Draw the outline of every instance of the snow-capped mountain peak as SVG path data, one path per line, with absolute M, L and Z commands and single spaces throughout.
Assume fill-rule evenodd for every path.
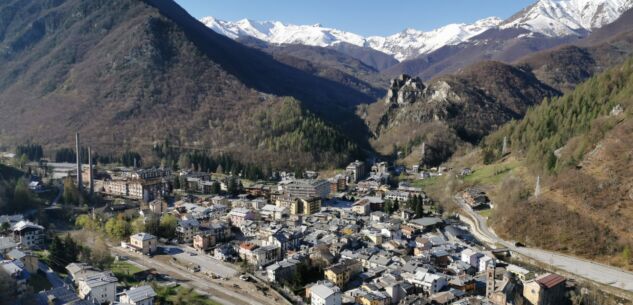
M 230 22 L 219 20 L 213 17 L 207 17 L 200 19 L 204 24 L 218 33 L 234 39 L 246 36 L 254 37 L 272 44 L 301 44 L 313 46 L 327 47 L 342 43 L 346 43 L 358 46 L 372 48 L 394 56 L 398 60 L 410 59 L 433 51 L 446 45 L 457 44 L 477 35 L 490 28 L 498 26 L 502 21 L 498 18 L 494 17 L 483 19 L 472 24 L 451 24 L 438 29 L 427 32 L 409 28 L 399 33 L 385 37 L 379 36 L 365 37 L 352 33 L 326 27 L 320 24 L 308 25 L 295 25 L 269 21 L 259 22 L 246 19 L 234 22 Z
M 633 0 L 541 0 L 533 5 L 525 9 L 502 24 L 500 28 L 521 28 L 553 37 L 572 35 L 583 35 L 595 29 L 603 26 L 614 21 L 624 12 L 629 9 L 633 8 Z
M 342 43 L 371 48 L 393 56 L 400 61 L 411 59 L 449 45 L 455 45 L 467 41 L 491 28 L 509 29 L 518 28 L 530 31 L 518 37 L 530 37 L 536 33 L 552 37 L 561 37 L 570 35 L 583 36 L 592 31 L 616 20 L 626 10 L 633 8 L 633 0 L 540 0 L 505 21 L 495 17 L 486 18 L 471 24 L 451 24 L 429 31 L 421 31 L 409 28 L 390 36 L 376 36 L 364 37 L 360 35 L 327 27 L 320 24 L 308 25 L 295 25 L 274 21 L 266 21 L 262 22 L 245 19 L 234 22 L 221 21 L 213 17 L 206 17 L 200 20 L 214 31 L 233 39 L 247 36 L 256 38 L 272 44 L 300 44 L 312 46 L 328 47 Z

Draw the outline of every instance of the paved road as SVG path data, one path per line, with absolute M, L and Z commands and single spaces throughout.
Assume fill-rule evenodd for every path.
M 271 305 L 276 303 L 273 299 L 263 301 L 264 297 L 258 296 L 255 299 L 256 293 L 253 289 L 242 289 L 241 293 L 236 292 L 226 287 L 217 284 L 203 277 L 198 273 L 194 274 L 167 263 L 164 263 L 157 259 L 138 254 L 119 247 L 112 247 L 111 251 L 115 254 L 128 256 L 132 260 L 148 268 L 153 268 L 176 275 L 189 281 L 180 284 L 192 288 L 201 293 L 209 296 L 209 298 L 221 304 L 230 305 Z M 226 286 L 230 285 L 227 281 Z
M 516 247 L 513 242 L 507 241 L 500 238 L 487 225 L 486 219 L 474 211 L 458 197 L 455 197 L 455 201 L 467 215 L 468 219 L 475 222 L 471 224 L 475 236 L 490 245 L 495 246 L 501 245 L 515 252 L 522 254 L 540 262 L 568 272 L 589 280 L 621 289 L 633 292 L 633 273 L 614 267 L 598 263 L 583 259 L 557 253 L 534 248 Z

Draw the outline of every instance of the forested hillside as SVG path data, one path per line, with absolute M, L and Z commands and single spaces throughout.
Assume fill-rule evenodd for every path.
M 633 265 L 631 250 L 633 246 L 633 230 L 629 224 L 633 216 L 633 155 L 633 141 L 629 140 L 633 130 L 633 58 L 620 65 L 590 79 L 565 96 L 550 99 L 528 111 L 524 119 L 511 122 L 487 138 L 483 148 L 483 158 L 485 162 L 494 164 L 508 157 L 500 155 L 503 138 L 507 137 L 512 157 L 521 160 L 526 169 L 523 174 L 509 177 L 497 186 L 496 205 L 491 220 L 496 232 L 508 239 L 518 240 L 530 245 L 586 257 L 629 268 Z M 538 197 L 533 196 L 535 176 L 541 176 L 541 192 Z
M 213 155 L 229 155 L 243 163 L 266 161 L 266 166 L 281 167 L 338 166 L 352 156 L 338 145 L 348 146 L 345 140 L 331 147 L 332 141 L 320 141 L 322 131 L 335 141 L 341 133 L 362 145 L 366 133 L 362 121 L 354 115 L 354 105 L 373 100 L 372 96 L 331 80 L 314 75 L 275 60 L 271 55 L 245 46 L 212 31 L 192 17 L 173 1 L 101 0 L 90 1 L 68 0 L 43 1 L 33 0 L 11 0 L 0 2 L 0 130 L 1 144 L 15 146 L 29 141 L 43 145 L 48 152 L 71 147 L 75 132 L 80 131 L 84 143 L 101 155 L 117 155 L 132 151 L 148 156 L 155 144 L 168 140 L 174 147 L 202 149 Z M 295 120 L 310 113 L 308 125 L 291 124 L 277 134 L 261 129 L 253 115 L 264 112 L 284 114 L 287 95 L 298 100 L 301 114 L 296 113 Z M 319 153 L 305 153 L 307 145 L 317 145 L 308 149 Z M 273 152 L 285 158 L 268 158 Z M 305 132 L 315 126 L 316 132 Z M 272 144 L 263 143 L 269 137 Z M 303 144 L 289 146 L 287 142 Z

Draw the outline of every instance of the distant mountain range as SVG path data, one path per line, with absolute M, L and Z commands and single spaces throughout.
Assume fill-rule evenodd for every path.
M 440 28 L 426 32 L 413 29 L 408 29 L 387 37 L 377 36 L 364 37 L 357 34 L 319 25 L 299 25 L 285 24 L 279 21 L 266 21 L 262 22 L 245 19 L 235 22 L 219 20 L 213 17 L 207 17 L 200 19 L 203 23 L 218 33 L 234 39 L 253 37 L 271 44 L 298 44 L 310 46 L 331 47 L 341 44 L 347 44 L 379 51 L 392 56 L 399 61 L 411 60 L 431 53 L 446 46 L 453 46 L 473 40 L 485 44 L 486 40 L 479 36 L 490 30 L 502 31 L 511 29 L 514 35 L 508 39 L 536 36 L 543 36 L 549 38 L 559 38 L 569 36 L 585 36 L 592 31 L 614 21 L 624 12 L 633 6 L 633 0 L 541 0 L 504 21 L 495 17 L 486 18 L 471 24 L 450 24 Z
M 412 29 L 408 29 L 393 35 L 384 37 L 378 36 L 364 37 L 360 35 L 318 25 L 295 25 L 287 24 L 277 21 L 269 21 L 261 22 L 245 19 L 235 22 L 230 22 L 219 20 L 213 17 L 206 17 L 201 19 L 203 23 L 215 31 L 228 37 L 235 39 L 242 38 L 246 36 L 253 37 L 272 44 L 298 44 L 311 46 L 330 47 L 343 43 L 370 48 L 391 55 L 399 61 L 414 58 L 422 54 L 426 54 L 443 46 L 457 44 L 466 40 L 500 24 L 501 20 L 494 17 L 481 20 L 471 24 L 452 24 L 427 32 Z

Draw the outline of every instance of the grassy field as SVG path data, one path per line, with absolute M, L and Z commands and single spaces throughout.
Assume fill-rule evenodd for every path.
M 209 305 L 221 305 L 221 304 L 212 300 L 207 297 L 196 292 L 190 289 L 181 286 L 173 287 L 165 287 L 153 285 L 156 291 L 157 295 L 157 299 L 160 303 L 165 304 L 173 304 L 174 298 L 179 298 L 181 302 L 196 304 Z M 177 297 L 180 293 L 181 298 Z
M 124 281 L 129 284 L 133 284 L 138 282 L 133 275 L 144 270 L 135 265 L 128 262 L 122 261 L 116 261 L 111 265 L 111 270 L 114 274 L 120 281 Z
M 441 179 L 441 177 L 430 177 L 432 178 L 428 178 L 420 180 L 421 179 L 412 180 L 411 183 L 412 186 L 424 188 L 426 187 L 430 187 L 436 185 Z
M 493 209 L 487 209 L 483 210 L 480 210 L 476 212 L 478 213 L 482 216 L 487 218 L 491 216 L 492 210 Z
M 111 268 L 114 273 L 117 274 L 125 274 L 132 275 L 138 272 L 143 271 L 142 269 L 135 265 L 124 261 L 118 261 L 113 263 Z
M 495 185 L 501 182 L 503 178 L 510 174 L 514 173 L 520 168 L 521 162 L 514 160 L 509 160 L 501 164 L 484 165 L 478 166 L 473 169 L 473 173 L 470 175 L 463 178 L 464 182 L 468 184 L 479 185 Z

